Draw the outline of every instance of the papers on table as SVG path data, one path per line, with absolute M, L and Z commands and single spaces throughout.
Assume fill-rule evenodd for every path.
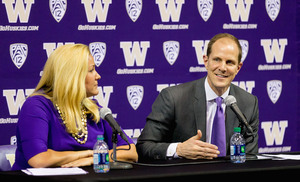
M 87 174 L 88 172 L 80 168 L 76 167 L 77 168 L 28 168 L 21 171 L 29 175 L 38 176 L 45 176 L 62 175 L 80 175 Z
M 280 160 L 300 160 L 300 155 L 286 154 L 259 154 L 261 155 L 257 155 L 258 159 L 265 159 Z

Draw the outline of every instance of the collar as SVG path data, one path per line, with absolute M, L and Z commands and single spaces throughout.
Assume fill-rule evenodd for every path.
M 209 84 L 207 80 L 207 76 L 205 79 L 205 83 L 204 85 L 205 89 L 206 99 L 207 102 L 215 99 L 218 97 L 219 97 L 212 89 Z M 223 100 L 229 95 L 230 87 L 224 92 L 225 93 L 221 96 L 223 99 Z

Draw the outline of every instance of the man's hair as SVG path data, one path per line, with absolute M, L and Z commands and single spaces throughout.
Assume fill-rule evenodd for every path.
M 207 53 L 205 54 L 209 57 L 211 53 L 213 44 L 218 40 L 222 38 L 228 38 L 234 41 L 238 47 L 239 51 L 238 58 L 238 63 L 242 62 L 241 61 L 242 55 L 242 49 L 238 39 L 234 36 L 230 34 L 226 33 L 221 33 L 216 35 L 210 40 L 210 41 L 207 48 Z

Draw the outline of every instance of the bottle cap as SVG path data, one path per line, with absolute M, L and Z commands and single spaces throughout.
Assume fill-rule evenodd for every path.
M 236 132 L 240 133 L 241 132 L 241 128 L 239 127 L 235 127 L 234 130 L 234 132 Z
M 97 135 L 97 140 L 104 140 L 104 139 L 103 135 Z

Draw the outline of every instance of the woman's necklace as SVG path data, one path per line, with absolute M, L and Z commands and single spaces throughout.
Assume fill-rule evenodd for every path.
M 77 133 L 76 134 L 72 133 L 72 137 L 79 143 L 81 144 L 85 144 L 85 141 L 86 143 L 88 136 L 87 123 L 87 119 L 86 110 L 84 106 L 82 109 L 81 121 L 83 126 L 84 126 L 84 127 L 82 132 L 81 130 Z M 62 113 L 57 103 L 56 106 L 56 107 L 60 116 L 62 120 L 64 125 L 67 127 L 66 123 L 65 122 L 65 117 L 64 113 Z

